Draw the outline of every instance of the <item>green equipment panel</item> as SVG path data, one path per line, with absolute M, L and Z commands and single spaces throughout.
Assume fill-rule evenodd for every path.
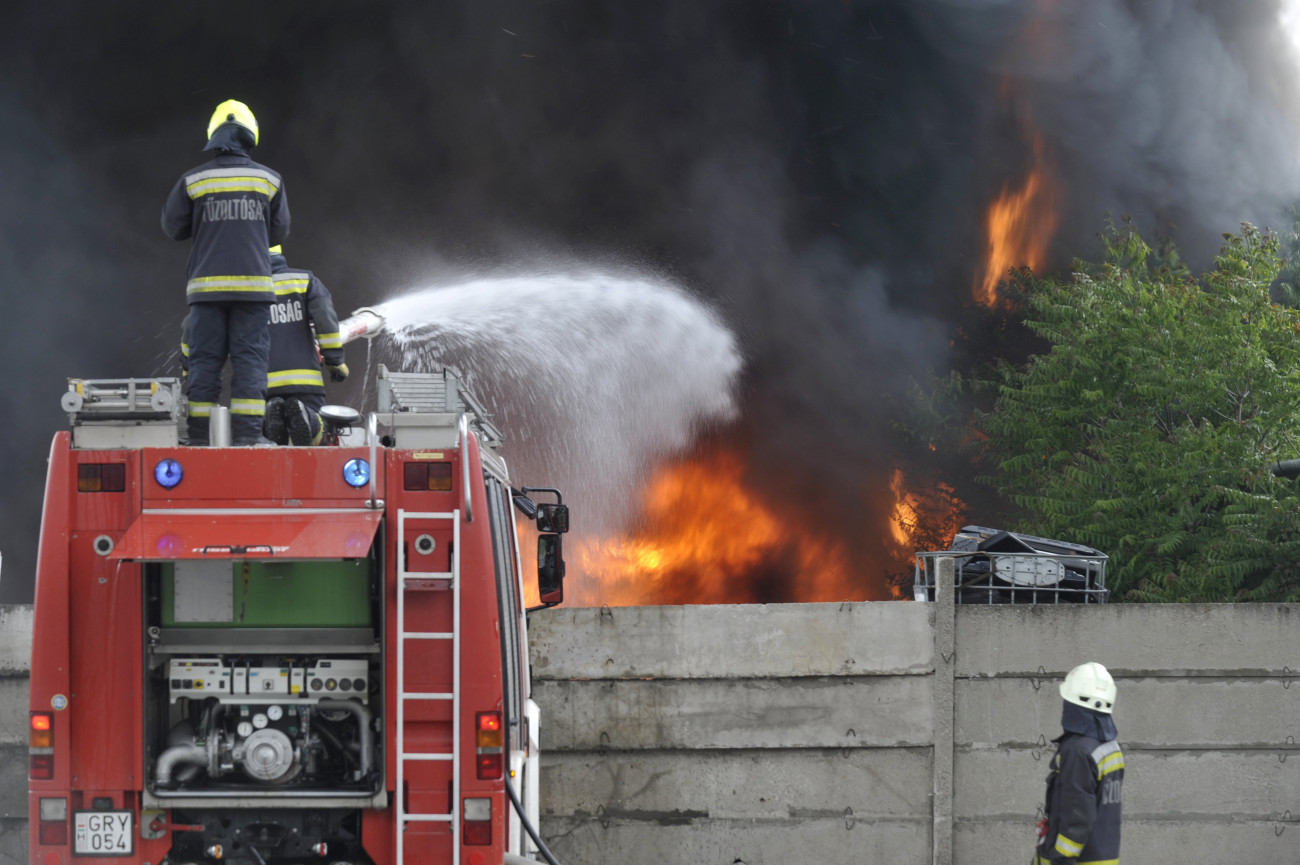
M 369 627 L 372 623 L 370 596 L 371 561 L 350 559 L 283 562 L 254 560 L 220 561 L 186 560 L 162 564 L 162 627 L 243 627 Z

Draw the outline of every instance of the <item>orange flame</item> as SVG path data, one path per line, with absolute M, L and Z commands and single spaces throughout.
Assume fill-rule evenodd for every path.
M 1059 223 L 1060 195 L 1050 169 L 1045 145 L 1039 133 L 1028 131 L 1034 161 L 1023 183 L 1016 190 L 1007 184 L 987 211 L 988 253 L 984 276 L 975 286 L 974 299 L 982 305 L 992 308 L 1002 303 L 997 294 L 997 286 L 1013 268 L 1024 266 L 1039 272 L 1046 263 L 1047 249 Z
M 948 543 L 965 521 L 966 506 L 956 495 L 953 486 L 943 482 L 924 487 L 919 492 L 907 489 L 903 470 L 895 468 L 889 489 L 894 502 L 890 518 L 890 531 L 896 546 L 896 569 L 905 574 L 911 567 L 913 554 L 920 551 L 948 548 Z M 894 586 L 895 597 L 900 596 L 899 587 Z
M 919 521 L 917 510 L 919 502 L 916 496 L 907 492 L 903 486 L 903 472 L 896 468 L 893 474 L 890 489 L 894 499 L 894 505 L 891 517 L 890 530 L 895 541 L 901 548 L 910 546 Z
M 786 590 L 781 600 L 805 602 L 867 599 L 869 575 L 854 572 L 844 546 L 812 528 L 781 517 L 744 487 L 742 460 L 734 454 L 721 452 L 670 463 L 650 479 L 642 493 L 645 517 L 638 531 L 606 539 L 574 539 L 573 571 L 585 579 L 572 581 L 574 601 L 609 605 L 761 602 L 765 578 L 777 579 Z

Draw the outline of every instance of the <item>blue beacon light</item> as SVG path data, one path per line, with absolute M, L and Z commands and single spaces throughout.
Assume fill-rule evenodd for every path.
M 157 463 L 154 470 L 155 480 L 164 488 L 171 489 L 181 482 L 183 475 L 183 469 L 179 462 L 170 458 L 166 458 Z
M 343 477 L 346 483 L 353 487 L 361 487 L 367 484 L 370 478 L 370 467 L 367 461 L 363 459 L 355 458 L 346 462 L 343 467 Z

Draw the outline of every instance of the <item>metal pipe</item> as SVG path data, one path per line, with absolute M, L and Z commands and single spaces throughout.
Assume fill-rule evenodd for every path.
M 361 755 L 360 766 L 354 780 L 359 781 L 364 778 L 370 769 L 370 762 L 372 750 L 372 735 L 370 714 L 363 704 L 350 700 L 320 700 L 317 705 L 318 709 L 325 710 L 338 710 L 350 712 L 357 718 L 360 734 L 360 745 Z
M 229 408 L 221 405 L 216 405 L 211 408 L 209 424 L 209 435 L 210 445 L 214 447 L 231 447 L 231 421 Z
M 179 764 L 191 764 L 201 766 L 208 766 L 208 748 L 192 743 L 169 748 L 160 755 L 156 763 L 155 778 L 157 784 L 165 786 L 170 785 L 173 768 Z

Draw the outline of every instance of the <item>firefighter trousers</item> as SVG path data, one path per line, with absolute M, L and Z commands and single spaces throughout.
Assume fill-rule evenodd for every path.
M 188 432 L 191 444 L 208 444 L 210 412 L 220 399 L 222 387 L 222 373 L 227 357 L 231 362 L 231 432 L 234 443 L 247 443 L 259 440 L 265 411 L 265 395 L 269 362 L 269 302 L 211 301 L 190 304 L 189 344 L 190 348 L 187 393 L 189 404 Z

